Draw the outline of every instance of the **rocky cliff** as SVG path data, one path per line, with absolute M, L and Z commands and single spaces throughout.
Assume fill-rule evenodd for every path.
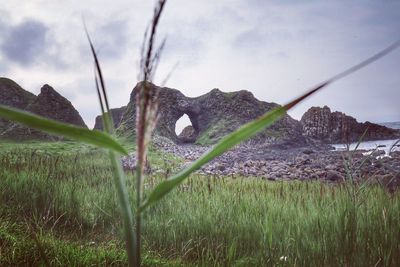
M 26 109 L 26 107 L 36 99 L 35 95 L 25 90 L 20 86 L 16 83 L 8 78 L 0 77 L 0 104 L 20 109 Z M 0 118 L 0 133 L 6 129 L 10 123 L 9 121 Z
M 318 107 L 312 107 L 302 116 L 301 121 L 304 136 L 330 143 L 345 143 L 358 141 L 366 129 L 368 129 L 363 139 L 364 141 L 369 140 L 388 139 L 400 137 L 400 131 L 376 124 L 368 122 L 363 123 L 359 123 L 356 119 L 341 112 L 331 112 L 330 108 L 326 106 L 322 108 Z
M 226 93 L 216 89 L 198 97 L 187 97 L 178 90 L 149 84 L 148 85 L 159 92 L 159 118 L 155 133 L 168 138 L 177 143 L 195 143 L 203 145 L 213 144 L 242 125 L 256 118 L 278 106 L 278 104 L 261 101 L 255 98 L 252 93 L 244 90 Z M 388 139 L 400 137 L 400 131 L 369 122 L 359 123 L 352 117 L 340 112 L 331 112 L 330 108 L 326 106 L 322 108 L 316 107 L 310 108 L 303 116 L 299 122 L 287 115 L 270 127 L 253 138 L 250 142 L 287 147 L 301 146 L 308 144 L 355 142 L 368 127 L 364 140 Z M 0 78 L 0 104 L 10 106 L 66 123 L 86 127 L 84 121 L 71 103 L 47 84 L 42 87 L 40 94 L 36 96 L 21 88 L 18 84 L 7 78 Z M 136 93 L 142 84 L 138 83 L 132 91 L 128 105 L 111 111 L 117 132 L 122 135 L 132 135 L 135 131 L 136 109 Z M 50 139 L 57 140 L 58 138 L 0 119 L 0 137 L 20 140 L 25 139 Z M 178 137 L 175 132 L 176 121 L 185 114 L 188 116 L 192 125 L 185 128 Z M 102 119 L 100 115 L 96 119 L 95 129 L 103 129 Z
M 83 127 L 87 127 L 86 126 L 82 118 L 78 112 L 69 101 L 58 93 L 50 86 L 46 84 L 41 88 L 41 92 L 37 97 L 29 93 L 29 98 L 31 102 L 24 100 L 27 105 L 25 106 L 22 104 L 18 106 L 10 104 L 4 103 L 6 105 L 13 106 L 38 115 L 63 122 Z M 59 138 L 51 136 L 39 131 L 25 127 L 19 124 L 13 123 L 9 123 L 0 133 L 0 137 L 17 140 L 32 139 L 43 139 L 58 140 Z M 9 89 L 11 87 L 4 87 L 3 93 L 5 94 L 4 99 L 15 97 L 15 91 Z M 2 95 L 1 100 L 5 102 Z
M 266 112 L 278 106 L 276 103 L 269 103 L 257 100 L 250 92 L 244 90 L 235 92 L 225 93 L 217 89 L 215 89 L 204 95 L 193 98 L 187 97 L 177 90 L 165 87 L 161 88 L 153 84 L 149 84 L 154 89 L 159 90 L 159 118 L 155 133 L 169 138 L 177 143 L 182 142 L 193 141 L 196 143 L 205 145 L 214 143 L 227 134 L 233 131 L 243 124 L 255 119 Z M 286 114 L 285 117 L 268 129 L 255 137 L 252 141 L 262 143 L 286 144 L 297 145 L 304 144 L 305 139 L 302 135 L 301 124 Z M 141 83 L 138 83 L 131 93 L 130 101 L 122 118 L 118 132 L 122 134 L 134 134 L 136 110 L 135 96 Z M 185 114 L 187 114 L 191 122 L 193 129 L 191 129 L 190 138 L 181 140 L 175 133 L 175 125 L 178 119 Z
M 110 110 L 112 117 L 114 125 L 114 128 L 118 128 L 121 122 L 121 120 L 125 112 L 126 108 L 126 106 L 123 106 L 123 107 L 112 109 Z M 103 120 L 102 115 L 98 115 L 95 120 L 95 124 L 94 129 L 101 130 L 103 130 Z

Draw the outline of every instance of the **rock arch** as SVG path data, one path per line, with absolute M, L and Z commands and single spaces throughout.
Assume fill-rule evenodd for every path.
M 193 142 L 204 145 L 209 145 L 214 143 L 227 134 L 233 131 L 242 125 L 258 117 L 268 111 L 278 106 L 276 103 L 269 103 L 256 99 L 251 92 L 245 90 L 227 93 L 214 89 L 203 95 L 193 98 L 187 97 L 178 90 L 165 87 L 161 88 L 149 82 L 149 86 L 159 90 L 159 119 L 155 130 L 155 134 L 163 136 L 172 140 L 176 143 L 189 142 Z M 301 127 L 299 122 L 286 115 L 285 117 L 267 130 L 257 136 L 257 142 L 270 143 L 279 140 L 285 141 L 290 140 L 300 143 L 304 141 L 301 132 Z M 136 114 L 136 93 L 142 84 L 138 83 L 131 93 L 130 101 L 122 118 L 118 132 L 123 135 L 134 133 Z M 192 129 L 188 128 L 185 135 L 179 136 L 175 133 L 175 128 L 176 122 L 185 114 L 187 114 L 192 124 Z

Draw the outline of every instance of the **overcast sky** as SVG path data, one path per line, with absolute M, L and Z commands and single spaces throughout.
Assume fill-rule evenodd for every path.
M 400 1 L 325 1 L 203 0 L 199 1 L 171 0 L 167 2 L 158 38 L 168 37 L 162 60 L 154 82 L 160 84 L 175 65 L 179 62 L 166 86 L 181 90 L 186 96 L 197 96 L 216 88 L 226 91 L 249 90 L 259 99 L 269 102 L 285 103 L 310 87 L 377 52 L 400 38 Z M 37 94 L 43 84 L 48 83 L 71 101 L 81 114 L 89 127 L 93 126 L 95 117 L 99 112 L 93 79 L 93 69 L 92 60 L 82 25 L 83 16 L 100 56 L 112 106 L 117 107 L 127 104 L 131 90 L 137 81 L 139 52 L 144 30 L 153 12 L 153 1 L 145 0 L 78 0 L 34 0 L 26 1 L 8 0 L 1 3 L 0 10 L 0 75 L 13 79 L 25 89 Z M 400 49 L 356 74 L 334 84 L 294 109 L 290 114 L 298 120 L 309 107 L 328 105 L 333 110 L 338 110 L 355 117 L 360 121 L 400 121 Z

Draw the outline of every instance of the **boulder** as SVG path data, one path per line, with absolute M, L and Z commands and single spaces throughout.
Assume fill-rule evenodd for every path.
M 326 173 L 326 180 L 337 182 L 342 181 L 344 181 L 344 176 L 340 173 L 336 171 L 332 170 L 331 170 Z
M 196 131 L 193 126 L 189 125 L 190 126 L 186 126 L 178 136 L 178 140 L 183 143 L 193 143 L 196 141 L 197 135 Z

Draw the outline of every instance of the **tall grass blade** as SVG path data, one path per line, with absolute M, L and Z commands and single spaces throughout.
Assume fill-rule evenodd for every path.
M 153 17 L 150 26 L 145 32 L 143 44 L 141 51 L 140 69 L 139 80 L 143 82 L 136 96 L 136 141 L 137 145 L 136 154 L 137 159 L 136 172 L 136 229 L 136 266 L 140 266 L 141 250 L 141 232 L 142 218 L 139 210 L 142 203 L 144 173 L 143 172 L 147 159 L 147 155 L 148 145 L 151 139 L 151 134 L 155 127 L 157 121 L 158 99 L 158 90 L 154 90 L 149 87 L 147 82 L 152 80 L 158 65 L 165 42 L 165 38 L 157 49 L 154 50 L 157 28 L 166 0 L 158 0 L 154 10 Z
M 95 130 L 91 130 L 45 118 L 37 115 L 2 105 L 0 105 L 0 117 L 12 121 L 17 122 L 26 126 L 56 135 L 90 144 L 103 148 L 109 149 L 118 153 L 126 155 L 128 154 L 127 150 L 117 141 L 111 135 Z
M 124 233 L 126 245 L 126 251 L 128 256 L 128 260 L 129 266 L 138 266 L 136 263 L 141 260 L 137 258 L 136 249 L 137 245 L 136 238 L 134 232 L 133 216 L 126 185 L 126 181 L 121 162 L 120 158 L 111 150 L 109 154 L 113 169 L 113 174 L 115 186 L 116 188 L 120 206 L 122 211 L 124 226 Z
M 120 157 L 112 151 L 109 151 L 109 156 L 112 164 L 113 170 L 114 183 L 116 188 L 123 219 L 124 223 L 124 233 L 129 266 L 140 266 L 140 256 L 136 252 L 139 245 L 136 241 L 136 238 L 134 232 L 133 216 L 126 185 L 126 179 L 122 167 Z M 111 114 L 106 91 L 105 82 L 102 73 L 100 63 L 89 34 L 84 23 L 84 25 L 87 37 L 94 60 L 95 72 L 95 81 L 96 89 L 102 113 L 103 124 L 105 131 L 111 134 L 114 132 L 114 126 Z
M 328 85 L 353 73 L 381 58 L 400 46 L 400 40 L 369 58 L 354 66 L 338 74 L 316 86 L 294 100 L 282 107 L 279 107 L 265 114 L 259 118 L 241 127 L 233 133 L 229 134 L 221 140 L 209 151 L 202 156 L 188 167 L 170 178 L 158 184 L 149 195 L 147 199 L 143 203 L 140 208 L 139 212 L 141 212 L 151 205 L 157 202 L 174 188 L 182 182 L 193 172 L 197 170 L 211 160 L 243 141 L 252 137 L 284 116 L 286 112 L 302 101 Z
M 85 24 L 84 22 L 84 27 L 85 31 L 90 47 L 93 56 L 95 68 L 95 80 L 96 88 L 103 116 L 102 116 L 104 128 L 107 132 L 112 133 L 113 131 L 113 122 L 108 101 L 107 93 L 106 92 L 106 88 L 98 57 Z
M 358 141 L 354 149 L 353 148 L 353 153 L 356 152 L 361 143 L 364 139 L 369 129 L 369 125 L 364 131 L 361 136 L 358 140 Z
M 400 139 L 399 139 L 395 141 L 391 146 L 388 151 L 389 151 L 389 154 L 393 151 L 395 147 L 400 145 Z

